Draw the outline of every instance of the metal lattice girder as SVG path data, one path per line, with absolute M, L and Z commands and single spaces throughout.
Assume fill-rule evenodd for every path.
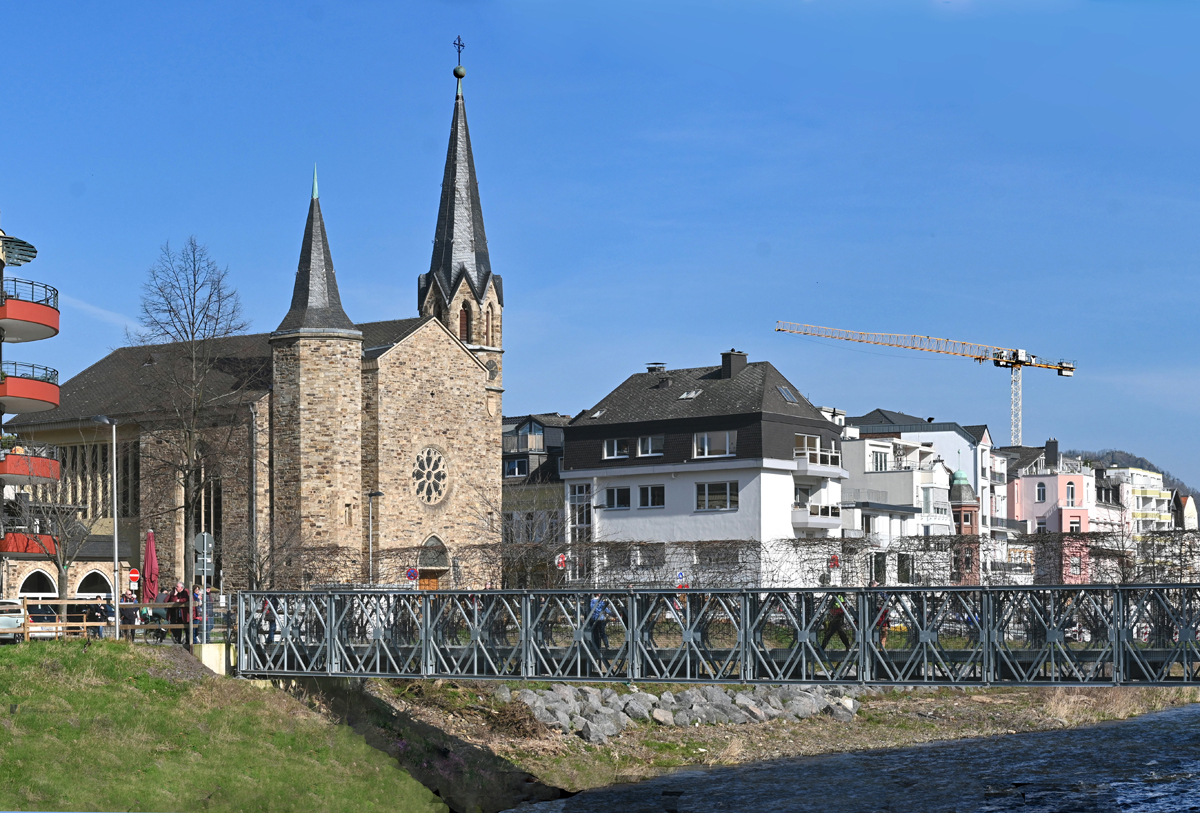
M 868 594 L 869 661 L 873 678 L 902 683 L 984 683 L 987 679 L 987 634 L 982 622 L 985 616 L 983 591 L 976 589 L 943 590 L 912 589 Z
M 351 675 L 380 677 L 742 683 L 824 682 L 881 685 L 1086 685 L 1091 684 L 1200 685 L 1200 585 L 1055 586 L 757 590 L 498 591 L 248 591 L 239 595 L 236 616 L 237 664 L 241 675 L 262 677 Z

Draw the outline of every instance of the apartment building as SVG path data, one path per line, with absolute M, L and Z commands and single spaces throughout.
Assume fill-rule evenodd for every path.
M 1103 495 L 1115 501 L 1105 505 L 1105 510 L 1093 525 L 1094 530 L 1113 530 L 1135 535 L 1174 529 L 1176 524 L 1173 508 L 1174 493 L 1164 488 L 1162 473 L 1131 467 L 1111 467 L 1097 471 L 1096 483 L 1097 497 Z
M 1061 455 L 1058 441 L 1052 438 L 1042 447 L 1003 447 L 998 450 L 1008 458 L 1008 499 L 1014 519 L 1024 522 L 1035 533 L 1081 533 L 1091 529 L 1089 513 L 1095 503 L 1095 471 L 1080 458 Z
M 619 567 L 628 568 L 628 582 L 646 583 L 645 573 L 669 572 L 694 586 L 713 583 L 715 567 L 747 567 L 748 562 L 705 563 L 705 550 L 720 542 L 757 542 L 768 552 L 773 543 L 842 536 L 841 483 L 848 476 L 841 459 L 841 428 L 801 395 L 801 391 L 768 362 L 749 362 L 744 352 L 722 352 L 720 365 L 681 369 L 649 364 L 646 372 L 635 374 L 566 426 L 562 472 L 568 516 L 569 566 L 585 574 L 598 563 L 581 561 L 577 548 L 631 545 L 629 555 L 621 551 Z M 769 575 L 777 582 L 799 579 L 799 574 L 777 570 Z M 786 560 L 782 549 L 771 561 Z
M 981 537 L 1003 540 L 1011 533 L 1021 531 L 1010 520 L 1006 482 L 1006 460 L 997 461 L 992 452 L 994 446 L 987 425 L 963 425 L 953 422 L 924 418 L 884 409 L 876 409 L 864 415 L 846 418 L 847 425 L 858 428 L 859 437 L 865 439 L 894 439 L 922 445 L 932 450 L 951 471 L 962 470 L 979 501 L 978 532 Z

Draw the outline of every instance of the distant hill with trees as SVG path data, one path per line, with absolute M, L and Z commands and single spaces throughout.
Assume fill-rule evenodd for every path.
M 1189 486 L 1181 480 L 1147 459 L 1122 450 L 1107 449 L 1096 452 L 1090 451 L 1071 450 L 1063 453 L 1067 455 L 1081 457 L 1084 461 L 1089 461 L 1109 467 L 1131 467 L 1144 469 L 1163 474 L 1164 489 L 1178 491 L 1181 495 L 1196 496 L 1200 497 L 1200 492 Z

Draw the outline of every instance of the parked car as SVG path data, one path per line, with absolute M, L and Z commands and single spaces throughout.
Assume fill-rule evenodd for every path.
M 58 619 L 58 614 L 52 606 L 38 604 L 29 606 L 28 610 L 29 618 L 28 633 L 29 640 L 42 639 L 54 639 L 62 636 L 63 632 L 57 625 Z M 48 626 L 37 626 L 41 623 Z
M 10 642 L 15 643 L 24 639 L 23 633 L 18 631 L 24 626 L 25 616 L 22 602 L 15 600 L 0 600 L 0 643 Z

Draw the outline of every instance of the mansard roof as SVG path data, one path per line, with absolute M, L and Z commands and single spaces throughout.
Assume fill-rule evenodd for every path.
M 771 363 L 763 361 L 747 364 L 731 378 L 722 378 L 722 366 L 656 371 L 632 375 L 596 405 L 573 418 L 569 425 L 573 427 L 733 415 L 766 413 L 798 417 L 827 423 L 833 431 L 839 429 L 804 397 Z M 786 387 L 796 399 L 795 403 L 788 401 L 778 388 Z M 698 390 L 698 394 L 689 399 L 680 396 Z
M 882 409 L 876 409 L 864 415 L 856 417 L 846 417 L 846 424 L 851 426 L 892 424 L 893 425 L 905 425 L 920 424 L 928 422 L 923 418 L 917 417 L 894 411 Z
M 279 335 L 312 332 L 331 332 L 353 334 L 358 330 L 343 310 L 317 192 L 316 176 L 314 171 L 314 183 L 290 308 L 275 332 Z
M 498 304 L 503 305 L 503 291 L 500 277 L 492 274 L 475 169 L 460 80 L 456 97 L 442 186 L 430 270 L 418 279 L 418 308 L 422 308 L 431 288 L 436 289 L 442 302 L 448 302 L 464 279 L 477 302 L 483 302 L 489 279 L 494 281 Z

